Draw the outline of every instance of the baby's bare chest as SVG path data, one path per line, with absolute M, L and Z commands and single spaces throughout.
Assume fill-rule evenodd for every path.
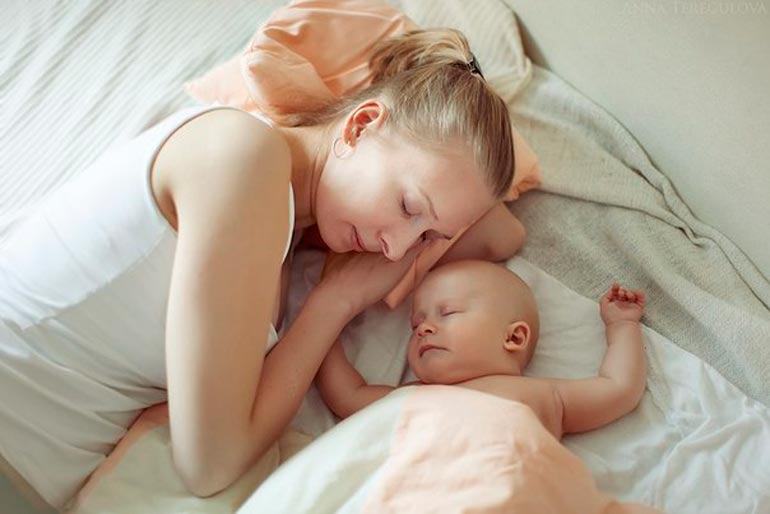
M 457 385 L 463 387 L 491 394 L 509 400 L 524 404 L 531 408 L 546 429 L 559 440 L 562 434 L 562 426 L 561 411 L 558 399 L 553 389 L 545 380 L 529 377 L 500 376 L 487 376 L 471 380 Z

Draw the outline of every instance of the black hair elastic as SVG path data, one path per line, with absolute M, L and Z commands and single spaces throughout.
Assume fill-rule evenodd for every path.
M 480 65 L 478 61 L 473 53 L 471 53 L 471 61 L 467 63 L 468 68 L 471 73 L 478 74 L 483 80 L 484 78 Z

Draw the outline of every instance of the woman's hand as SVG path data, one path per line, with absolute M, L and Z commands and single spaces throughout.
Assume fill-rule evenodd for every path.
M 346 303 L 350 310 L 350 315 L 354 316 L 369 306 L 380 300 L 391 291 L 408 270 L 417 256 L 426 246 L 428 242 L 423 242 L 411 248 L 401 260 L 393 262 L 389 260 L 381 253 L 358 253 L 352 252 L 343 254 L 329 253 L 323 269 L 321 283 L 315 288 L 330 296 L 330 301 Z

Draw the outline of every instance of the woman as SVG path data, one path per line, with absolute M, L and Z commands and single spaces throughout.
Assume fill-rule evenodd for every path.
M 0 259 L 0 455 L 51 505 L 61 508 L 108 452 L 143 408 L 168 399 L 174 462 L 186 486 L 198 496 L 215 494 L 238 478 L 276 439 L 291 420 L 332 342 L 352 317 L 384 296 L 409 268 L 424 239 L 451 236 L 482 216 L 441 261 L 462 257 L 506 258 L 522 244 L 523 228 L 500 203 L 512 180 L 513 147 L 506 105 L 481 78 L 464 37 L 453 30 L 413 32 L 384 43 L 373 56 L 374 85 L 359 94 L 274 126 L 231 108 L 200 107 L 178 112 L 119 148 L 107 152 L 85 172 L 48 199 L 15 230 Z M 264 354 L 277 339 L 273 325 L 280 320 L 281 277 L 293 230 L 316 225 L 325 244 L 334 252 L 360 252 L 331 271 L 309 296 L 300 313 L 268 356 Z M 505 226 L 510 239 L 494 239 L 489 228 Z

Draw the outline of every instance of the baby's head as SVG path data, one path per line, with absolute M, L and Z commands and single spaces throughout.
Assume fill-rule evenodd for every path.
M 453 384 L 483 376 L 497 374 L 520 375 L 531 359 L 539 334 L 539 318 L 535 298 L 527 284 L 514 273 L 503 266 L 484 261 L 466 260 L 443 265 L 430 272 L 415 292 L 411 320 L 413 331 L 409 344 L 407 357 L 412 370 L 423 383 Z

